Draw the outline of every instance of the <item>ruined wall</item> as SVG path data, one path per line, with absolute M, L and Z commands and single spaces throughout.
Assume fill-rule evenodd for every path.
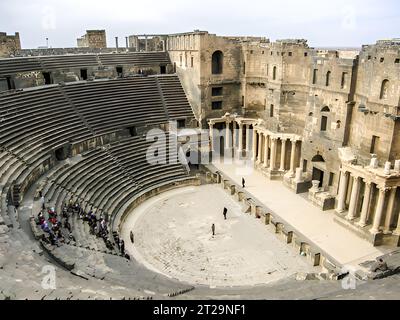
M 20 37 L 18 32 L 16 32 L 14 36 L 8 35 L 4 32 L 0 32 L 0 58 L 3 57 L 3 58 L 13 56 L 15 56 L 21 49 Z
M 393 161 L 400 158 L 400 145 L 398 131 L 398 121 L 395 117 L 399 115 L 400 79 L 400 41 L 395 42 L 387 41 L 378 41 L 377 45 L 364 46 L 360 54 L 360 58 L 357 76 L 355 99 L 355 104 L 352 116 L 352 120 L 349 140 L 349 144 L 357 153 L 361 162 L 368 163 L 372 153 L 377 154 L 380 164 L 384 164 L 385 161 Z M 371 150 L 373 136 L 377 137 L 374 150 Z M 389 81 L 382 91 L 382 85 L 385 80 Z
M 87 30 L 85 35 L 80 38 L 77 39 L 77 46 L 79 47 L 100 48 L 106 48 L 107 46 L 106 38 L 106 34 L 105 30 Z
M 245 110 L 246 116 L 255 116 L 264 119 L 267 127 L 271 130 L 279 132 L 287 132 L 301 134 L 304 128 L 305 120 L 304 114 L 309 88 L 309 72 L 310 58 L 308 58 L 308 47 L 305 41 L 301 40 L 282 40 L 274 43 L 267 41 L 255 42 L 243 45 L 243 64 L 241 68 L 246 73 L 242 75 L 242 94 L 245 98 Z M 303 54 L 307 51 L 307 55 Z
M 268 58 L 268 71 L 270 83 L 269 90 L 273 90 L 270 95 L 274 97 L 270 102 L 276 110 L 276 116 L 279 123 L 277 130 L 283 132 L 302 134 L 305 124 L 305 110 L 309 92 L 309 72 L 310 57 L 308 45 L 305 40 L 281 40 L 271 44 L 270 51 Z M 274 67 L 276 67 L 276 78 L 274 81 Z
M 200 49 L 201 51 L 200 42 L 201 34 L 189 33 L 191 34 L 169 36 L 166 44 L 172 65 L 180 79 L 188 100 L 192 107 L 197 120 L 201 119 L 202 115 L 201 110 L 200 70 Z
M 242 60 L 240 68 L 241 78 L 241 106 L 244 114 L 248 117 L 259 117 L 264 119 L 268 118 L 267 97 L 268 92 L 267 87 L 268 82 L 267 71 L 267 54 L 269 50 L 266 40 L 265 44 L 261 44 L 257 42 L 243 43 L 242 56 Z
M 351 95 L 351 79 L 353 71 L 354 60 L 341 58 L 339 52 L 335 51 L 316 51 L 312 53 L 312 59 L 310 67 L 310 87 L 309 96 L 307 100 L 306 119 L 303 136 L 304 140 L 302 151 L 302 158 L 307 161 L 307 171 L 310 177 L 312 177 L 314 167 L 324 171 L 323 185 L 333 193 L 337 190 L 339 175 L 339 170 L 341 163 L 337 149 L 344 146 L 346 142 L 346 126 L 349 122 L 349 118 L 351 115 L 351 107 L 348 103 Z M 312 159 L 318 155 L 322 157 L 325 162 L 314 163 Z M 328 174 L 332 174 L 330 181 Z
M 132 49 L 132 50 L 136 52 L 153 51 L 162 51 L 166 50 L 166 48 L 167 36 L 150 36 L 146 38 L 147 37 L 141 37 L 134 35 L 132 35 L 128 37 L 128 47 Z
M 227 113 L 239 113 L 241 108 L 240 81 L 241 47 L 240 41 L 210 34 L 205 34 L 201 36 L 200 77 L 200 83 L 202 94 L 202 119 L 220 117 Z M 221 51 L 223 56 L 222 74 L 212 74 L 212 56 L 217 51 Z M 212 87 L 222 87 L 222 96 L 212 96 Z M 212 110 L 212 103 L 218 101 L 222 101 L 222 108 L 219 110 Z

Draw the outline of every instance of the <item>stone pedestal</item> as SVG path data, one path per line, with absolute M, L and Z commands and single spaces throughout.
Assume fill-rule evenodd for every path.
M 386 162 L 385 165 L 384 170 L 384 174 L 386 175 L 390 175 L 391 166 L 391 162 Z
M 312 187 L 311 189 L 315 191 L 319 191 L 319 187 L 320 181 L 316 180 L 312 180 Z
M 400 171 L 400 160 L 396 160 L 395 162 L 394 169 L 396 172 L 397 173 L 399 173 Z
M 376 158 L 372 158 L 370 162 L 370 167 L 375 169 L 378 168 L 378 159 Z
M 303 182 L 302 172 L 302 168 L 296 168 L 295 178 L 295 182 L 300 183 L 298 182 Z

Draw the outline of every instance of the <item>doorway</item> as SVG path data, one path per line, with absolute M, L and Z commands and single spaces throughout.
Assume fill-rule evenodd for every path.
M 123 67 L 119 66 L 115 68 L 117 69 L 116 70 L 118 77 L 122 78 L 123 76 Z
M 13 79 L 9 76 L 6 77 L 6 78 L 8 90 L 14 90 L 15 88 L 15 83 Z
M 45 85 L 49 85 L 53 83 L 52 82 L 51 73 L 49 72 L 43 72 L 44 82 L 45 80 Z
M 80 73 L 81 80 L 87 80 L 88 78 L 88 74 L 87 69 L 82 69 L 81 68 Z
M 313 167 L 312 178 L 312 180 L 316 180 L 320 181 L 319 185 L 320 189 L 323 185 L 324 172 L 321 170 L 315 167 Z

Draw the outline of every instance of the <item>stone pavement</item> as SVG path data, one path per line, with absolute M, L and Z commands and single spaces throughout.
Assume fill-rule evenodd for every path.
M 217 185 L 205 185 L 198 187 L 181 188 L 164 193 L 149 200 L 137 208 L 133 212 L 126 220 L 121 233 L 126 245 L 126 249 L 139 261 L 151 268 L 168 276 L 196 285 L 200 284 L 207 285 L 213 288 L 217 286 L 245 286 L 270 283 L 299 273 L 319 272 L 320 268 L 311 266 L 305 257 L 300 256 L 293 248 L 288 246 L 276 237 L 273 233 L 266 231 L 264 226 L 257 220 L 242 212 L 240 205 Z M 133 230 L 136 242 L 132 245 L 128 235 Z M 227 220 L 222 215 L 224 206 L 228 209 Z M 216 234 L 212 237 L 211 226 L 214 222 L 216 229 Z
M 323 211 L 309 202 L 303 195 L 297 195 L 292 191 L 285 187 L 281 181 L 274 181 L 267 179 L 261 172 L 254 170 L 246 171 L 234 164 L 214 163 L 213 165 L 240 186 L 242 177 L 245 171 L 246 187 L 246 191 L 253 195 L 274 213 L 282 218 L 341 264 L 359 268 L 359 263 L 368 260 L 372 260 L 394 249 L 392 248 L 378 247 L 374 247 L 368 242 L 360 238 L 333 221 L 334 215 L 333 210 L 327 211 Z

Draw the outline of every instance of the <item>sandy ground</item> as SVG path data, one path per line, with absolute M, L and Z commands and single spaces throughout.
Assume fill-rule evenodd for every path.
M 211 287 L 222 286 L 244 286 L 269 283 L 281 279 L 299 272 L 317 272 L 305 259 L 281 241 L 258 220 L 242 212 L 240 205 L 219 186 L 213 185 L 206 185 L 199 187 L 191 187 L 170 191 L 155 197 L 144 203 L 131 213 L 124 224 L 121 234 L 125 241 L 127 251 L 147 267 L 171 277 L 194 284 L 203 284 Z M 129 238 L 129 230 L 133 230 L 135 238 L 133 245 Z M 227 220 L 224 220 L 222 212 L 224 205 L 228 210 Z M 216 235 L 212 237 L 211 226 L 214 222 L 216 229 Z

